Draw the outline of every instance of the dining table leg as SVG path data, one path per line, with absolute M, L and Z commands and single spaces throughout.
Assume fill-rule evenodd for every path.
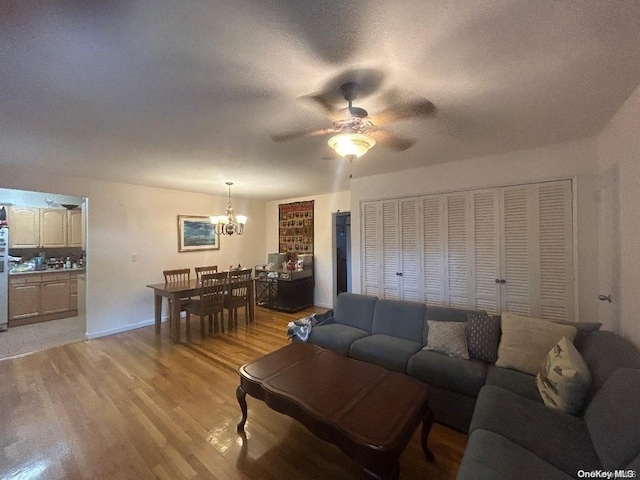
M 154 309 L 155 329 L 155 333 L 160 335 L 161 331 L 161 320 L 162 300 L 163 296 L 156 294 L 154 296 Z
M 180 293 L 172 294 L 172 309 L 171 314 L 170 312 L 173 328 L 173 337 L 172 339 L 174 345 L 180 342 L 180 318 L 181 308 Z
M 255 321 L 255 303 L 254 294 L 255 282 L 252 281 L 250 285 L 249 292 L 248 291 L 249 313 L 249 321 L 250 323 Z

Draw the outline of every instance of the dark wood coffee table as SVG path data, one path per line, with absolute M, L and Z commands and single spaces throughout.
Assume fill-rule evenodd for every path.
M 424 454 L 432 462 L 433 456 L 426 445 L 433 419 L 428 403 L 428 386 L 408 376 L 389 371 L 381 367 L 356 360 L 308 343 L 294 343 L 259 358 L 239 368 L 240 384 L 236 393 L 242 412 L 242 419 L 236 428 L 243 432 L 247 417 L 246 394 L 264 401 L 270 407 L 297 420 L 318 437 L 334 444 L 351 458 L 363 466 L 367 478 L 399 478 L 399 458 L 419 423 L 423 422 L 421 441 Z

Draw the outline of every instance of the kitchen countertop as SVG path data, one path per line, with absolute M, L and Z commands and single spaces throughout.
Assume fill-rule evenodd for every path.
M 49 269 L 43 270 L 21 271 L 9 271 L 9 275 L 13 276 L 14 275 L 19 275 L 42 274 L 54 273 L 77 272 L 84 272 L 84 268 L 72 268 L 66 269 Z

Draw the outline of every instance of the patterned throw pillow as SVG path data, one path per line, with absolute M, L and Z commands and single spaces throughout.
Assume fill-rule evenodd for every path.
M 466 326 L 465 322 L 452 322 L 428 320 L 428 331 L 427 344 L 422 350 L 430 350 L 445 354 L 454 357 L 459 357 L 465 359 L 469 359 L 466 337 Z
M 591 382 L 591 375 L 585 362 L 571 341 L 564 336 L 549 352 L 542 369 L 538 374 L 536 378 L 537 385 L 544 402 L 548 407 L 576 415 L 581 410 Z
M 468 314 L 467 329 L 467 339 L 469 355 L 472 358 L 478 359 L 490 364 L 494 364 L 498 357 L 498 348 L 500 340 L 500 316 L 489 316 L 485 311 L 479 311 Z

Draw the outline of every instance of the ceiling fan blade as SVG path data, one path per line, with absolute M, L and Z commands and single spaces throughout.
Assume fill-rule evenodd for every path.
M 418 101 L 403 103 L 391 106 L 382 111 L 374 115 L 374 122 L 378 127 L 389 123 L 408 118 L 419 117 L 426 117 L 435 114 L 436 108 L 433 103 L 426 99 L 423 99 Z
M 379 129 L 370 133 L 377 143 L 391 150 L 399 152 L 408 149 L 416 143 L 415 139 L 404 137 Z
M 330 98 L 326 95 L 322 93 L 318 93 L 316 94 L 312 94 L 299 97 L 299 100 L 312 104 L 317 107 L 319 106 L 323 111 L 327 115 L 332 118 L 338 113 L 333 103 Z
M 302 137 L 309 136 L 318 136 L 330 133 L 334 133 L 332 129 L 315 129 L 313 130 L 302 130 L 289 132 L 278 134 L 272 134 L 271 137 L 275 142 L 282 142 L 291 140 Z

